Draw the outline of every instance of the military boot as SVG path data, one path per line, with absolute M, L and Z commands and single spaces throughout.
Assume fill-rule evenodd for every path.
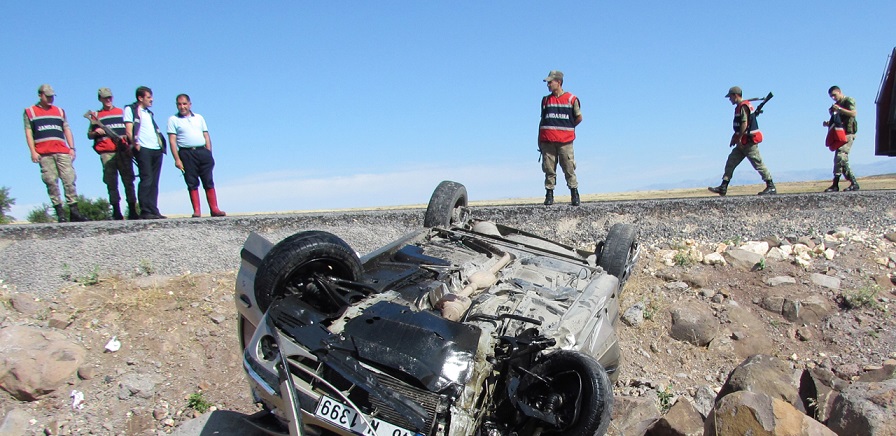
M 839 182 L 840 176 L 836 175 L 833 179 L 832 185 L 823 191 L 826 192 L 837 192 L 840 190 L 839 187 Z
M 112 203 L 112 219 L 115 220 L 123 220 L 123 217 L 119 203 L 115 202 L 116 203 Z
M 64 207 L 60 204 L 61 205 L 54 205 L 53 207 L 55 211 L 55 213 L 57 217 L 57 222 L 60 223 L 66 222 Z
M 78 205 L 75 203 L 70 203 L 69 206 L 69 216 L 71 222 L 84 222 L 89 220 L 79 213 Z
M 547 206 L 553 205 L 554 203 L 553 189 L 546 189 L 545 199 L 543 204 Z
M 860 189 L 859 185 L 856 180 L 854 175 L 850 172 L 847 176 L 847 177 L 851 184 L 850 186 L 844 189 L 844 191 L 856 191 Z
M 134 201 L 128 201 L 128 212 L 127 219 L 130 220 L 138 220 L 139 218 L 139 213 L 137 209 L 137 203 Z
M 724 196 L 728 193 L 727 192 L 728 185 L 730 181 L 728 180 L 722 180 L 721 184 L 719 186 L 715 187 L 708 187 L 708 191 L 721 195 L 719 196 Z
M 580 204 L 580 198 L 579 193 L 577 188 L 570 188 L 571 194 L 571 205 L 574 206 L 579 206 Z
M 766 188 L 762 191 L 757 194 L 758 195 L 772 195 L 777 194 L 776 188 L 772 180 L 768 180 L 767 182 L 766 180 Z

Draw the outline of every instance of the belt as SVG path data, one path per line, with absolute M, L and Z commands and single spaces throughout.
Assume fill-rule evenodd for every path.
M 178 146 L 179 150 L 186 149 L 197 149 L 206 147 L 203 145 L 199 145 L 201 146 Z

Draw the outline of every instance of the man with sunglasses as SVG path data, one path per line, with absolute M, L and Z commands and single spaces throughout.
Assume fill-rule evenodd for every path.
M 87 131 L 88 138 L 94 141 L 94 149 L 100 156 L 103 169 L 103 181 L 106 185 L 110 203 L 112 207 L 112 216 L 114 220 L 120 220 L 124 218 L 121 211 L 120 204 L 121 199 L 118 187 L 119 174 L 124 186 L 129 220 L 138 219 L 136 194 L 134 185 L 135 179 L 132 156 L 126 143 L 117 143 L 106 134 L 105 130 L 92 120 Z M 114 106 L 112 91 L 108 88 L 99 88 L 98 93 L 98 100 L 102 103 L 102 108 L 94 114 L 97 120 L 120 137 L 124 141 L 128 140 L 123 117 L 123 109 Z
M 69 207 L 69 220 L 73 222 L 88 220 L 80 214 L 77 203 L 76 175 L 73 165 L 75 158 L 75 144 L 64 110 L 54 105 L 55 92 L 49 84 L 43 84 L 38 88 L 39 102 L 24 110 L 24 130 L 32 162 L 40 164 L 41 175 L 59 222 L 65 222 L 65 215 L 57 181 L 62 180 L 66 202 Z

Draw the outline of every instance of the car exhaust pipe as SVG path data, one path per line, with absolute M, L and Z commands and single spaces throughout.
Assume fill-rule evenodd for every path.
M 470 296 L 477 292 L 490 287 L 497 282 L 497 273 L 511 262 L 513 256 L 508 253 L 503 253 L 503 256 L 491 267 L 486 270 L 481 270 L 476 272 L 469 276 L 467 285 L 458 293 L 450 293 L 445 295 L 436 303 L 436 307 L 441 309 L 441 313 L 443 317 L 452 321 L 459 321 L 465 312 L 468 310 L 472 303 Z

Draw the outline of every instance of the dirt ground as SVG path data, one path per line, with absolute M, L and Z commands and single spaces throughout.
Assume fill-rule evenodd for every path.
M 48 318 L 70 317 L 72 323 L 63 332 L 89 350 L 84 366 L 94 370 L 38 401 L 20 404 L 4 393 L 0 406 L 5 413 L 14 408 L 24 409 L 33 417 L 32 434 L 42 434 L 49 428 L 56 434 L 151 434 L 171 432 L 179 424 L 198 415 L 203 403 L 216 409 L 251 414 L 256 412 L 241 366 L 233 298 L 235 271 L 209 275 L 188 274 L 176 277 L 149 276 L 126 280 L 115 277 L 99 277 L 98 281 L 65 288 L 58 300 L 39 302 L 45 310 L 29 318 L 5 305 L 7 322 L 43 324 Z M 638 301 L 645 301 L 652 316 L 637 328 L 619 324 L 624 361 L 616 394 L 634 386 L 647 386 L 659 392 L 691 396 L 701 384 L 719 388 L 728 372 L 743 360 L 724 340 L 703 349 L 670 339 L 664 317 L 670 305 L 683 298 L 699 298 L 701 289 L 711 289 L 753 312 L 762 322 L 762 332 L 750 332 L 770 337 L 775 346 L 766 352 L 794 362 L 795 366 L 830 365 L 835 371 L 854 366 L 859 371 L 866 365 L 858 356 L 850 357 L 857 340 L 866 356 L 887 355 L 896 349 L 896 340 L 888 308 L 881 304 L 848 311 L 836 332 L 821 326 L 798 326 L 753 304 L 769 288 L 764 282 L 770 277 L 784 275 L 802 277 L 807 271 L 787 262 L 770 262 L 763 271 L 743 271 L 728 267 L 663 265 L 659 251 L 647 249 L 623 296 L 623 310 Z M 835 268 L 845 271 L 885 274 L 874 260 L 874 253 L 860 244 L 846 244 Z M 152 398 L 119 398 L 119 380 L 135 373 L 157 381 Z M 73 389 L 85 393 L 85 408 L 72 411 L 70 393 Z M 678 279 L 703 285 L 671 290 L 665 285 Z M 119 352 L 105 352 L 104 345 L 114 336 L 123 344 Z M 808 331 L 809 340 L 799 340 L 796 330 Z M 867 286 L 873 286 L 871 274 L 866 274 Z M 894 298 L 888 289 L 879 296 Z

